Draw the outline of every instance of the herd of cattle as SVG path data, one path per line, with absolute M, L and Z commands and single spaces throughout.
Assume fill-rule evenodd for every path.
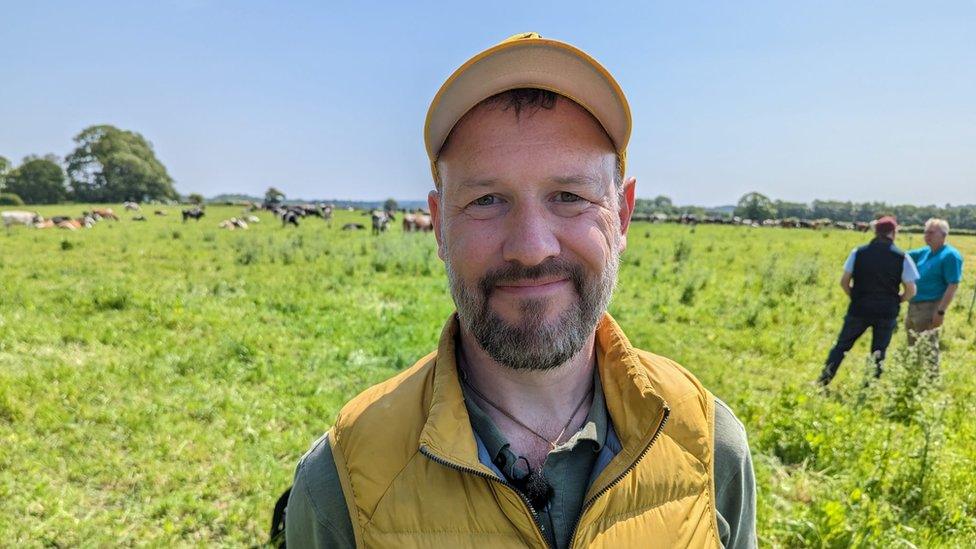
M 334 208 L 331 204 L 314 204 L 288 205 L 264 205 L 248 204 L 239 217 L 232 217 L 218 222 L 218 228 L 230 230 L 246 230 L 250 224 L 260 223 L 260 218 L 252 213 L 261 209 L 272 212 L 281 222 L 283 227 L 291 225 L 297 228 L 301 220 L 312 217 L 318 217 L 331 224 Z M 105 219 L 119 221 L 120 217 L 110 208 L 101 208 L 83 212 L 80 217 L 60 215 L 46 219 L 37 212 L 21 211 L 0 211 L 5 229 L 9 230 L 12 225 L 19 225 L 35 228 L 59 228 L 69 230 L 93 227 L 98 221 Z M 403 232 L 430 232 L 433 228 L 431 218 L 428 213 L 419 210 L 413 213 L 405 212 L 403 216 Z M 395 212 L 382 210 L 363 211 L 363 215 L 370 215 L 372 232 L 377 235 L 386 231 L 390 223 L 397 221 Z M 199 221 L 207 215 L 203 206 L 195 206 L 181 210 L 182 220 L 185 224 L 189 220 Z M 125 211 L 132 213 L 131 221 L 147 221 L 140 205 L 134 202 L 125 202 L 122 206 Z M 348 223 L 342 226 L 343 231 L 365 230 L 366 226 L 360 223 Z M 154 216 L 168 216 L 167 211 L 158 209 L 154 211 Z
M 84 211 L 80 217 L 74 217 L 62 215 L 54 216 L 49 219 L 45 219 L 36 212 L 18 211 L 8 211 L 0 212 L 4 226 L 8 230 L 13 225 L 23 225 L 40 229 L 55 227 L 68 230 L 75 230 L 94 227 L 95 223 L 103 219 L 120 220 L 111 208 Z
M 634 214 L 633 221 L 647 221 L 657 223 L 673 223 L 694 225 L 701 224 L 739 225 L 753 227 L 770 227 L 793 228 L 819 229 L 831 227 L 846 230 L 852 230 L 867 232 L 872 227 L 870 222 L 854 222 L 836 221 L 825 218 L 812 220 L 794 218 L 754 220 L 737 216 L 729 217 L 707 216 L 697 216 L 692 214 L 668 215 L 658 213 L 656 214 Z
M 660 223 L 743 225 L 741 226 L 822 229 L 828 227 L 866 232 L 871 229 L 870 223 L 835 221 L 828 219 L 774 219 L 756 220 L 737 217 L 698 216 L 689 214 L 668 215 L 657 214 L 634 214 L 633 220 Z M 253 212 L 261 209 L 269 211 L 281 220 L 282 226 L 299 226 L 300 221 L 312 217 L 318 217 L 331 224 L 334 209 L 333 205 L 320 204 L 268 205 L 248 204 L 239 217 L 233 217 L 220 221 L 217 226 L 229 230 L 246 230 L 250 225 L 261 221 Z M 38 228 L 59 228 L 67 230 L 75 230 L 92 227 L 99 221 L 105 219 L 119 221 L 120 217 L 110 208 L 97 208 L 82 213 L 79 217 L 59 215 L 46 219 L 36 212 L 22 211 L 1 211 L 4 228 L 8 229 L 15 224 Z M 402 219 L 403 232 L 429 232 L 433 230 L 431 215 L 421 210 L 414 212 L 404 212 Z M 396 212 L 387 210 L 368 210 L 361 213 L 370 216 L 372 233 L 377 235 L 386 231 L 391 223 L 396 222 Z M 205 215 L 205 210 L 201 205 L 181 210 L 183 223 L 191 220 L 200 221 Z M 129 219 L 135 221 L 147 221 L 139 204 L 134 202 L 124 202 L 121 207 L 134 215 Z M 344 231 L 366 230 L 366 225 L 359 223 L 346 223 L 340 229 Z M 158 209 L 154 211 L 154 216 L 168 216 L 167 211 Z

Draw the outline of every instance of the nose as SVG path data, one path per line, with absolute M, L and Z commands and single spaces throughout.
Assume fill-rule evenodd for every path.
M 558 256 L 560 252 L 560 243 L 553 229 L 543 208 L 521 205 L 509 212 L 505 225 L 505 243 L 503 249 L 503 256 L 506 261 L 515 261 L 527 267 L 531 267 L 542 263 L 549 258 Z

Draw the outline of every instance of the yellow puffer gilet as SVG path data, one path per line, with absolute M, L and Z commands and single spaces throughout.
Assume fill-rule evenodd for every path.
M 458 320 L 453 316 L 443 330 L 438 349 L 395 377 L 363 392 L 341 410 L 329 436 L 358 547 L 394 547 L 398 549 L 429 547 L 544 547 L 548 546 L 524 500 L 480 461 L 459 383 L 453 351 Z M 720 547 L 716 518 L 713 466 L 714 398 L 691 374 L 673 361 L 633 348 L 614 320 L 606 313 L 597 326 L 597 362 L 609 414 L 622 448 L 590 486 L 571 547 Z

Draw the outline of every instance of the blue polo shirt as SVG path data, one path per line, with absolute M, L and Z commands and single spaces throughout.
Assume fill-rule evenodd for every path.
M 914 260 L 920 275 L 917 281 L 917 293 L 911 301 L 916 302 L 924 302 L 941 300 L 949 284 L 956 284 L 961 282 L 963 258 L 959 251 L 947 243 L 938 252 L 932 253 L 930 248 L 926 246 L 909 251 L 908 255 Z

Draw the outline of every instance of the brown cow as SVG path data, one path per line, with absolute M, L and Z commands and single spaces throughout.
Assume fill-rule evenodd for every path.
M 82 224 L 78 221 L 73 219 L 71 220 L 66 220 L 56 223 L 56 226 L 60 228 L 73 231 L 81 228 Z
M 429 232 L 433 230 L 433 226 L 431 216 L 424 214 L 417 214 L 414 219 L 414 230 L 416 231 Z
M 119 217 L 115 214 L 111 208 L 106 208 L 102 209 L 93 209 L 92 213 L 104 219 L 111 219 L 117 221 L 119 220 Z

